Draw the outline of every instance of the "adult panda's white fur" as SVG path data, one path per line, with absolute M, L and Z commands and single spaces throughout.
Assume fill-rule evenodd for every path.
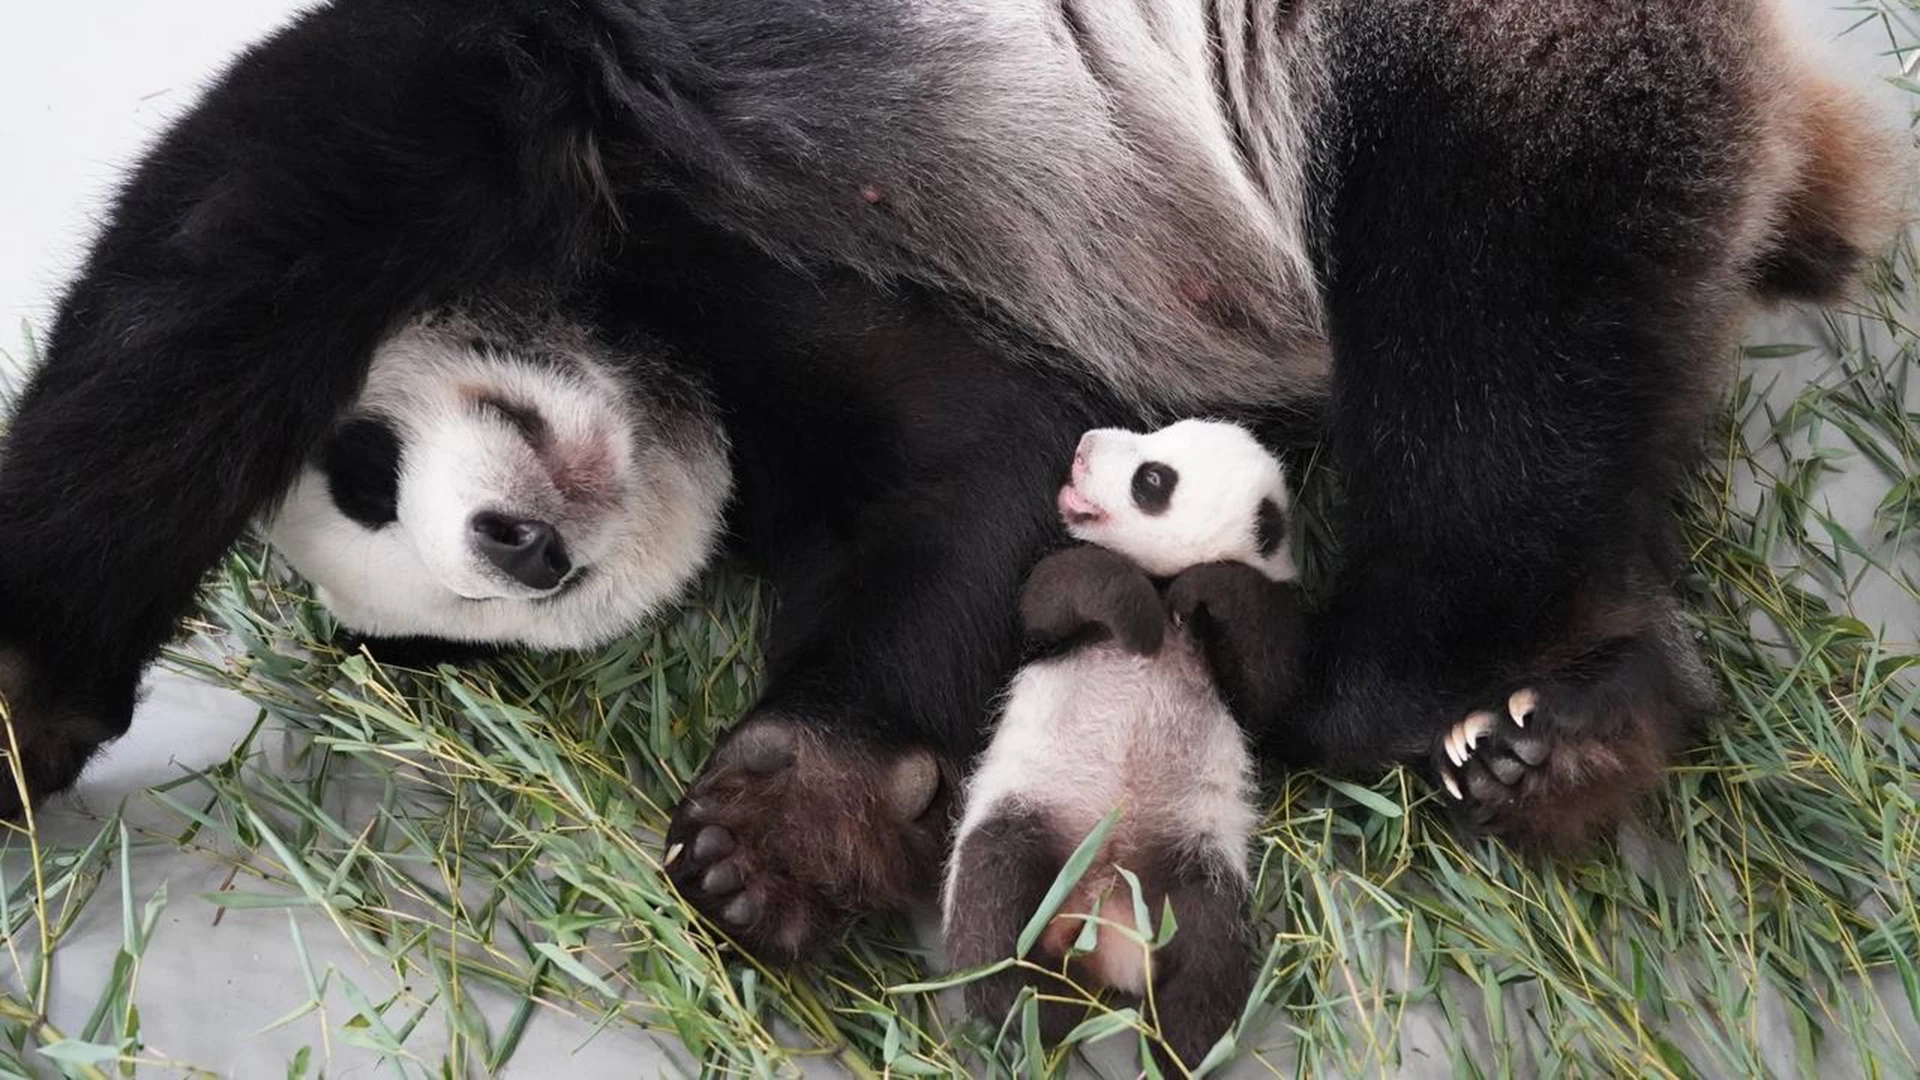
M 557 316 L 532 323 L 443 314 L 403 328 L 378 350 L 362 393 L 266 524 L 266 535 L 346 627 L 371 637 L 574 648 L 596 645 L 621 635 L 681 592 L 705 567 L 718 544 L 731 481 L 726 439 L 698 390 L 634 343 L 613 344 Z M 476 521 L 485 515 L 546 523 L 554 532 L 558 573 L 529 584 L 493 565 L 476 543 Z M 373 441 L 393 444 L 370 455 L 340 449 L 370 430 Z
M 1276 583 L 1295 577 L 1283 523 L 1287 497 L 1282 466 L 1247 430 L 1229 423 L 1189 420 L 1146 435 L 1110 429 L 1085 434 L 1058 504 L 1071 534 L 1131 561 L 1126 563 L 1083 548 L 1056 555 L 1035 570 L 1022 605 L 1030 630 L 1054 651 L 1025 665 L 1011 682 L 992 741 L 967 784 L 964 809 L 943 891 L 943 934 L 951 962 L 967 967 L 1012 955 L 1016 935 L 1072 850 L 1116 807 L 1122 813 L 1101 852 L 1040 939 L 1037 960 L 1071 963 L 1075 976 L 1140 997 L 1153 979 L 1163 1035 L 1191 1067 L 1231 1022 L 1252 972 L 1245 934 L 1249 842 L 1257 820 L 1248 742 L 1217 685 L 1206 646 L 1145 578 L 1173 578 L 1203 564 L 1238 562 Z M 1134 899 L 1120 867 L 1137 874 L 1155 926 L 1136 927 L 1152 939 L 1163 902 L 1174 908 L 1181 958 L 1147 952 L 1108 926 L 1089 953 L 1073 951 L 1088 912 L 1117 927 L 1136 926 Z M 979 983 L 974 1008 L 1005 1011 L 1017 981 Z M 1060 622 L 1043 611 L 1073 606 L 1077 616 Z M 1081 591 L 1077 598 L 1040 596 L 1061 589 Z

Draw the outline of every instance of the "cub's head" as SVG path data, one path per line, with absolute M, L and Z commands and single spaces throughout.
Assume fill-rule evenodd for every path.
M 724 437 L 697 388 L 656 360 L 620 353 L 572 324 L 541 324 L 510 337 L 461 317 L 440 316 L 402 330 L 377 351 L 362 396 L 343 415 L 266 526 L 269 539 L 348 628 L 377 637 L 419 637 L 552 648 L 586 647 L 617 637 L 680 592 L 705 566 L 718 538 L 731 480 Z
M 1295 577 L 1287 530 L 1288 495 L 1280 462 L 1242 426 L 1221 421 L 1185 420 L 1145 435 L 1118 429 L 1095 429 L 1084 434 L 1076 450 L 1070 479 L 1057 496 L 1061 516 L 1072 536 L 1122 554 L 1154 576 L 1170 577 L 1201 563 L 1238 560 L 1279 581 Z

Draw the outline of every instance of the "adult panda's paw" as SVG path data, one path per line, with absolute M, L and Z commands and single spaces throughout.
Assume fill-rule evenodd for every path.
M 767 713 L 750 718 L 727 735 L 674 814 L 667 833 L 665 861 L 669 876 L 684 897 L 743 947 L 764 960 L 788 962 L 822 949 L 853 919 L 869 911 L 903 909 L 933 900 L 948 829 L 946 793 L 950 783 L 935 755 L 923 748 L 884 748 L 856 741 L 786 715 Z
M 1671 748 L 1668 733 L 1678 730 L 1674 703 L 1632 671 L 1616 671 L 1612 677 L 1577 683 L 1545 682 L 1516 689 L 1491 708 L 1473 711 L 1440 731 L 1431 752 L 1432 764 L 1453 815 L 1472 830 L 1490 833 L 1526 848 L 1573 850 L 1601 837 L 1629 815 L 1635 802 L 1658 784 Z
M 23 795 L 33 802 L 69 787 L 98 747 L 126 731 L 133 703 L 130 688 L 117 703 L 108 695 L 92 701 L 73 694 L 66 683 L 43 669 L 19 649 L 0 645 L 0 717 L 6 722 L 0 728 L 0 819 L 16 819 L 24 809 Z M 101 686 L 76 685 L 97 691 Z

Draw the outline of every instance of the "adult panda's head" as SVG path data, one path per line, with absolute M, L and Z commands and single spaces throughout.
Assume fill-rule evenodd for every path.
M 684 589 L 707 563 L 717 543 L 731 483 L 725 438 L 700 388 L 644 348 L 613 348 L 570 322 L 545 322 L 505 329 L 461 315 L 441 315 L 404 328 L 377 351 L 361 396 L 339 421 L 268 523 L 267 536 L 346 626 L 365 635 L 566 648 L 592 646 L 624 633 Z
M 1071 536 L 1124 555 L 1151 574 L 1167 578 L 1206 562 L 1235 561 L 1250 565 L 1276 581 L 1295 577 L 1287 526 L 1289 500 L 1282 464 L 1250 432 L 1235 423 L 1186 419 L 1145 435 L 1113 428 L 1088 431 L 1077 446 L 1070 478 L 1057 497 L 1060 512 Z

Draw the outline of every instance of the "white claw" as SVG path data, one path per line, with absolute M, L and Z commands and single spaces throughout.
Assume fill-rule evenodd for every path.
M 1496 723 L 1496 717 L 1491 712 L 1478 712 L 1468 716 L 1460 726 L 1462 748 L 1460 764 L 1464 764 L 1480 741 L 1492 730 Z
M 1538 706 L 1538 694 L 1533 689 L 1521 689 L 1511 695 L 1508 704 L 1509 715 L 1517 727 L 1524 728 Z
M 1441 777 L 1443 785 L 1450 795 L 1457 801 L 1464 801 L 1463 792 L 1451 770 L 1442 768 Z
M 1460 725 L 1454 725 L 1446 734 L 1443 745 L 1447 757 L 1456 767 L 1463 765 L 1466 759 L 1463 744 L 1461 740 L 1462 730 Z
M 671 867 L 681 854 L 683 849 L 683 844 L 679 843 L 675 843 L 669 847 L 665 854 L 663 861 L 663 867 Z

